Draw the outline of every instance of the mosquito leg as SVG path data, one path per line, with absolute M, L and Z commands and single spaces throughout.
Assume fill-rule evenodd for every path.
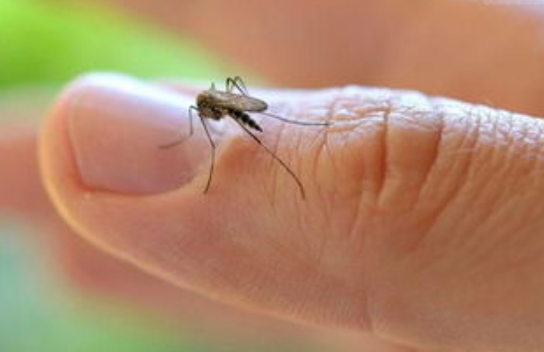
M 194 110 L 198 112 L 198 108 L 194 106 L 190 106 L 188 110 L 189 114 L 189 124 L 190 130 L 188 135 L 170 143 L 163 145 L 159 146 L 159 148 L 164 149 L 172 148 L 181 144 L 184 142 L 194 134 L 193 119 L 193 115 L 192 111 Z
M 216 146 L 212 138 L 207 125 L 203 118 L 199 115 L 200 120 L 204 129 L 211 146 L 211 151 L 210 166 L 208 178 L 205 188 L 203 193 L 207 193 L 210 187 L 213 175 L 215 160 L 215 152 Z
M 231 93 L 235 87 L 242 95 L 247 96 L 249 96 L 249 94 L 246 86 L 242 79 L 238 76 L 237 76 L 233 78 L 229 77 L 226 80 L 226 88 L 227 92 Z
M 232 92 L 234 86 L 233 81 L 233 79 L 231 77 L 227 77 L 225 83 L 226 91 L 230 93 Z
M 190 106 L 189 109 L 189 122 L 190 128 L 189 137 L 193 135 L 194 134 L 193 115 L 193 111 L 199 112 L 198 108 L 195 106 Z
M 237 122 L 251 137 L 253 139 L 279 163 L 293 178 L 297 184 L 300 190 L 302 198 L 305 200 L 306 196 L 305 195 L 305 191 L 302 183 L 295 173 L 290 169 L 288 165 L 281 160 L 277 155 L 264 144 L 263 144 L 261 140 L 242 123 L 238 119 L 234 118 L 232 119 Z
M 261 111 L 263 112 L 254 112 L 254 113 L 263 115 L 280 120 L 281 121 L 292 124 L 308 126 L 329 126 L 333 123 L 326 121 L 328 122 L 314 122 L 300 121 L 288 119 L 277 115 L 271 114 L 267 112 Z
M 239 88 L 238 89 L 243 90 L 248 96 L 248 90 L 246 86 L 244 81 L 243 80 L 240 76 L 235 76 L 233 80 L 238 83 Z M 242 89 L 240 89 L 241 86 Z

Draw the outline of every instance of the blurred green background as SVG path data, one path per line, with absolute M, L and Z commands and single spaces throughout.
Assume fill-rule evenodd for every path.
M 90 1 L 85 5 L 52 1 L 24 0 L 0 0 L 0 104 L 28 104 L 28 99 L 35 99 L 37 106 L 43 106 L 65 83 L 83 72 L 92 71 L 119 71 L 145 78 L 176 77 L 207 80 L 224 76 L 226 65 L 213 60 L 210 54 L 188 39 L 180 39 L 149 25 L 128 17 L 115 9 L 103 4 L 99 6 Z M 209 341 L 197 341 L 156 321 L 152 321 L 125 307 L 73 297 L 59 278 L 47 271 L 45 252 L 23 226 L 12 219 L 0 218 L 0 351 L 13 352 L 58 352 L 115 351 L 148 352 L 176 351 L 185 352 L 208 351 L 240 351 L 240 346 L 220 346 Z M 281 351 L 290 350 L 284 346 Z
M 10 88 L 16 86 L 42 84 L 59 85 L 81 73 L 92 70 L 122 71 L 133 75 L 145 77 L 178 76 L 186 78 L 211 78 L 220 76 L 219 65 L 211 59 L 209 54 L 187 39 L 170 37 L 167 33 L 140 22 L 130 19 L 114 9 L 103 4 L 99 6 L 91 1 L 81 4 L 58 1 L 18 0 L 1 0 L 0 5 L 0 88 Z

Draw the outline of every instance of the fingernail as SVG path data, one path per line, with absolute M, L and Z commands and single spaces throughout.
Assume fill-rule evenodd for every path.
M 192 98 L 121 76 L 100 74 L 85 77 L 77 81 L 66 93 L 67 103 L 66 108 L 68 131 L 75 155 L 75 160 L 83 182 L 88 188 L 126 193 L 143 194 L 162 192 L 178 188 L 191 179 L 202 155 L 197 151 L 203 149 L 196 146 L 199 142 L 197 138 L 192 138 L 182 145 L 166 149 L 160 147 L 180 139 L 188 133 L 187 110 Z

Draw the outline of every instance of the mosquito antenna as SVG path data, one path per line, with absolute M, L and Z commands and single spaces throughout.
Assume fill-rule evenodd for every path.
M 260 112 L 253 112 L 259 114 L 260 114 L 280 120 L 287 123 L 299 125 L 316 126 L 329 126 L 332 124 L 329 122 L 311 122 L 299 121 L 288 119 L 285 118 L 277 115 L 271 114 L 267 112 L 262 111 Z
M 297 184 L 300 190 L 302 198 L 305 200 L 306 199 L 305 192 L 303 185 L 299 178 L 296 175 L 289 167 L 289 166 L 285 163 L 271 150 L 255 135 L 241 122 L 237 118 L 233 118 L 254 140 L 278 162 L 279 162 L 282 166 L 293 178 Z

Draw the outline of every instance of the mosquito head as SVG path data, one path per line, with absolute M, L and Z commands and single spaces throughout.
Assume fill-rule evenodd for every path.
M 210 98 L 210 94 L 209 91 L 203 91 L 197 95 L 196 100 L 196 104 L 198 108 L 203 108 L 207 107 Z

